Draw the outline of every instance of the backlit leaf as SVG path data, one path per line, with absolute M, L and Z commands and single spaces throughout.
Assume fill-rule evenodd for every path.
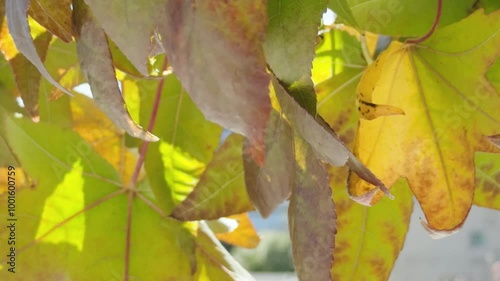
M 206 120 L 202 114 L 181 86 L 174 74 L 166 77 L 162 89 L 159 81 L 149 80 L 141 80 L 137 82 L 139 92 L 135 98 L 140 99 L 140 122 L 143 126 L 147 126 L 153 109 L 155 91 L 161 91 L 161 98 L 158 111 L 157 120 L 160 120 L 153 129 L 153 132 L 161 138 L 159 142 L 149 144 L 145 162 L 145 168 L 153 191 L 161 208 L 169 215 L 175 206 L 186 198 L 195 186 L 218 145 L 221 132 L 221 127 Z M 127 84 L 124 84 L 125 95 L 129 96 Z
M 193 190 L 186 198 L 183 202 L 176 206 L 171 215 L 172 217 L 183 221 L 188 220 L 215 219 L 252 210 L 253 207 L 248 197 L 245 187 L 243 165 L 241 155 L 241 148 L 243 137 L 239 135 L 233 134 L 228 137 L 225 142 L 219 149 L 212 160 L 207 166 Z
M 39 24 L 43 26 L 54 35 L 58 37 L 65 42 L 70 42 L 72 39 L 71 10 L 70 6 L 72 2 L 71 0 L 31 0 L 28 10 L 28 14 L 36 20 Z
M 430 229 L 437 231 L 451 231 L 462 225 L 472 204 L 475 184 L 474 163 L 474 151 L 495 151 L 487 136 L 500 133 L 500 119 L 496 117 L 500 103 L 499 95 L 485 78 L 484 74 L 500 54 L 498 47 L 500 43 L 500 15 L 498 11 L 485 15 L 480 9 L 465 20 L 437 31 L 423 46 L 408 46 L 395 42 L 368 68 L 381 72 L 368 71 L 360 83 L 358 90 L 367 88 L 366 83 L 374 86 L 366 92 L 357 92 L 361 98 L 372 97 L 364 102 L 394 106 L 404 111 L 404 115 L 382 116 L 372 120 L 360 120 L 355 145 L 355 154 L 389 186 L 393 185 L 400 176 L 406 177 L 426 216 Z M 350 194 L 355 197 L 368 194 L 374 187 L 360 181 L 355 175 L 351 175 L 349 185 Z M 373 204 L 381 197 L 380 192 L 375 192 L 368 202 Z
M 337 219 L 337 233 L 335 237 L 334 262 L 331 270 L 332 280 L 387 280 L 404 242 L 404 238 L 408 229 L 410 217 L 413 207 L 412 193 L 402 179 L 395 191 L 395 197 L 394 201 L 384 200 L 374 207 L 362 206 L 351 200 L 346 192 L 346 181 L 348 173 L 346 168 L 329 167 L 328 171 L 336 209 Z M 352 146 L 358 118 L 356 107 L 356 86 L 364 70 L 364 61 L 360 60 L 361 48 L 357 38 L 342 30 L 332 30 L 324 36 L 324 44 L 317 52 L 317 56 L 314 62 L 313 77 L 317 79 L 318 99 L 318 112 L 339 134 L 339 138 L 350 147 Z M 322 75 L 329 73 L 330 77 Z
M 476 172 L 476 187 L 474 195 L 474 204 L 483 207 L 500 210 L 500 158 L 498 154 L 477 153 L 475 158 Z
M 257 247 L 260 241 L 260 237 L 257 233 L 249 217 L 248 213 L 239 214 L 230 216 L 229 215 L 228 219 L 233 219 L 237 221 L 238 225 L 236 229 L 230 232 L 221 233 L 217 233 L 216 236 L 218 239 L 226 243 L 240 247 L 253 249 L 253 248 Z
M 353 14 L 360 29 L 380 34 L 395 36 L 421 36 L 427 32 L 431 26 L 436 16 L 437 8 L 437 0 L 423 0 L 419 1 L 405 0 L 400 1 L 386 0 L 347 0 L 350 5 Z M 442 14 L 439 24 L 440 28 L 458 21 L 467 16 L 470 12 L 475 4 L 475 0 L 457 0 L 453 1 L 443 1 Z

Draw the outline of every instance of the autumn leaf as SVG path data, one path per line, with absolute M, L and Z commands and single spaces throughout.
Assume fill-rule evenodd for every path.
M 159 28 L 163 45 L 173 69 L 183 86 L 208 120 L 212 121 L 232 131 L 247 136 L 256 148 L 262 147 L 254 156 L 262 164 L 264 158 L 262 145 L 264 141 L 264 132 L 271 108 L 268 91 L 269 77 L 266 71 L 266 63 L 262 47 L 267 23 L 266 1 L 221 2 L 217 1 L 187 1 L 169 0 L 167 6 L 167 20 Z
M 110 38 L 142 75 L 148 75 L 147 63 L 155 45 L 155 30 L 158 25 L 163 25 L 167 21 L 165 8 L 168 0 L 138 1 L 125 2 L 120 0 L 107 1 L 95 0 L 85 0 L 86 4 L 90 7 L 99 24 Z
M 402 247 L 409 224 L 410 216 L 413 209 L 413 200 L 411 192 L 403 180 L 398 183 L 398 187 L 394 190 L 395 200 L 384 200 L 375 206 L 369 207 L 358 204 L 350 199 L 346 191 L 346 183 L 348 172 L 347 168 L 328 167 L 329 181 L 335 203 L 337 218 L 337 232 L 335 236 L 335 248 L 333 252 L 334 263 L 331 269 L 332 280 L 387 280 Z M 367 64 L 363 59 L 359 38 L 339 26 L 324 34 L 324 42 L 317 51 L 317 55 L 314 61 L 313 77 L 317 83 L 316 88 L 318 92 L 318 113 L 339 133 L 339 137 L 349 148 L 353 145 L 356 126 L 359 118 L 356 106 L 356 87 Z
M 226 243 L 240 247 L 253 249 L 258 246 L 261 239 L 257 233 L 249 217 L 248 213 L 244 213 L 227 217 L 228 219 L 232 219 L 237 221 L 238 225 L 234 230 L 230 232 L 218 233 L 215 234 L 218 239 Z
M 150 92 L 161 91 L 161 97 L 158 107 L 158 114 L 156 118 L 161 121 L 156 124 L 152 131 L 162 139 L 156 143 L 150 143 L 145 161 L 145 169 L 153 191 L 161 208 L 169 215 L 176 205 L 183 201 L 197 183 L 218 146 L 222 127 L 207 121 L 182 87 L 176 76 L 172 74 L 167 76 L 163 82 L 151 80 L 137 80 L 137 89 L 133 90 L 129 83 L 124 83 L 124 92 L 128 103 L 132 105 L 139 103 L 138 113 L 141 125 L 147 126 L 154 107 L 154 97 Z
M 361 102 L 390 105 L 401 109 L 405 115 L 382 116 L 372 120 L 360 120 L 354 150 L 356 155 L 389 186 L 393 185 L 400 176 L 406 177 L 425 214 L 429 227 L 433 231 L 451 231 L 461 226 L 467 216 L 473 200 L 474 188 L 474 152 L 479 151 L 499 151 L 488 141 L 487 136 L 498 134 L 500 121 L 495 116 L 500 104 L 498 94 L 485 78 L 484 74 L 500 54 L 497 47 L 500 42 L 498 31 L 500 24 L 498 11 L 485 15 L 479 10 L 461 22 L 439 30 L 422 45 L 407 45 L 395 42 L 372 64 L 358 86 L 358 91 L 366 88 L 367 83 L 374 86 L 366 92 L 357 92 Z M 374 187 L 359 180 L 355 175 L 351 175 L 349 183 L 350 194 L 355 197 L 368 193 Z M 377 191 L 369 201 L 373 205 L 381 196 Z M 379 71 L 381 75 L 377 78 L 372 70 Z
M 253 209 L 245 188 L 243 165 L 243 161 L 241 157 L 241 148 L 243 136 L 234 134 L 229 136 L 207 166 L 193 190 L 172 212 L 171 217 L 184 221 L 190 220 L 215 219 L 245 212 Z
M 118 172 L 76 133 L 44 122 L 33 123 L 25 119 L 14 118 L 1 108 L 2 135 L 19 158 L 20 163 L 39 183 L 35 189 L 21 189 L 17 194 L 16 218 L 22 219 L 23 230 L 16 235 L 17 269 L 23 268 L 21 275 L 13 275 L 4 265 L 0 270 L 0 278 L 16 280 L 53 280 L 65 276 L 74 280 L 83 280 L 105 278 L 156 280 L 191 280 L 195 275 L 200 280 L 214 280 L 218 276 L 251 276 L 236 264 L 206 226 L 195 223 L 182 223 L 165 217 L 152 197 L 147 183 L 143 182 L 136 187 L 133 194 L 129 193 L 129 187 L 122 183 Z M 9 232 L 2 229 L 0 235 L 1 241 L 6 241 Z M 164 271 L 164 264 L 176 264 L 172 270 Z M 2 250 L 2 264 L 6 263 L 7 249 Z M 0 207 L 6 208 L 7 200 L 1 200 Z M 30 161 L 34 157 L 47 165 Z M 102 241 L 112 241 L 113 243 L 102 243 Z M 85 146 L 91 149 L 81 149 Z M 155 242 L 152 248 L 151 241 Z
M 336 134 L 326 122 L 319 116 L 314 117 L 307 112 L 286 92 L 276 79 L 273 79 L 273 84 L 276 94 L 284 113 L 290 122 L 292 127 L 297 134 L 305 139 L 311 146 L 319 158 L 335 166 L 342 166 L 347 164 L 350 169 L 365 180 L 374 184 L 390 198 L 392 197 L 385 185 L 368 169 L 352 154 L 338 138 Z
M 71 9 L 71 0 L 32 0 L 28 9 L 28 14 L 41 25 L 43 26 L 54 35 L 58 37 L 62 40 L 67 43 L 72 40 Z
M 476 169 L 476 182 L 475 180 L 476 187 L 474 195 L 474 204 L 478 206 L 500 210 L 500 160 L 497 154 L 481 153 L 476 153 L 475 161 Z
M 270 116 L 266 130 L 265 143 L 266 155 L 265 164 L 261 167 L 245 152 L 251 148 L 251 144 L 247 142 L 243 142 L 243 161 L 245 172 L 245 182 L 249 198 L 259 213 L 263 218 L 267 218 L 279 205 L 289 198 L 295 179 L 295 161 L 293 153 L 293 133 L 289 125 L 277 111 L 273 110 Z
M 289 225 L 295 269 L 300 280 L 315 280 L 322 281 L 331 280 L 330 271 L 333 260 L 333 250 L 335 243 L 334 236 L 336 232 L 336 220 L 335 209 L 332 197 L 332 191 L 329 185 L 327 172 L 324 166 L 316 157 L 310 145 L 299 137 L 295 137 L 296 169 L 296 183 L 293 188 L 289 208 Z
M 133 121 L 127 109 L 116 79 L 106 35 L 102 29 L 98 26 L 88 8 L 83 2 L 83 0 L 75 1 L 73 11 L 77 45 L 78 58 L 83 72 L 89 82 L 95 100 L 98 105 L 117 126 L 123 129 L 132 136 L 151 142 L 159 141 L 157 137 L 145 130 Z

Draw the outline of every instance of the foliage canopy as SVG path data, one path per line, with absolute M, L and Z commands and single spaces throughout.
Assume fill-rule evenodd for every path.
M 386 0 L 365 1 L 345 0 L 190 1 L 170 0 L 123 1 L 79 0 L 6 0 L 0 2 L 0 48 L 3 54 L 0 66 L 0 217 L 8 219 L 8 197 L 15 196 L 18 228 L 14 246 L 18 257 L 14 266 L 7 264 L 7 248 L 0 246 L 0 280 L 252 280 L 252 276 L 232 258 L 219 241 L 252 249 L 260 240 L 246 212 L 256 210 L 265 218 L 280 204 L 289 199 L 289 225 L 295 269 L 300 280 L 387 280 L 405 239 L 415 196 L 425 215 L 423 225 L 435 239 L 457 232 L 465 221 L 472 204 L 500 210 L 500 95 L 500 6 L 498 1 Z M 323 25 L 320 18 L 328 7 L 336 13 L 336 24 Z M 74 87 L 88 81 L 93 97 L 74 92 Z M 1 228 L 0 241 L 7 241 L 11 232 Z M 224 128 L 233 133 L 221 139 Z M 15 169 L 15 179 L 4 176 Z M 13 180 L 16 185 L 16 194 L 10 193 Z

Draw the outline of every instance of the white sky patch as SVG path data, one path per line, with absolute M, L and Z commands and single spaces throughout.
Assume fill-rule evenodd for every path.
M 83 83 L 74 87 L 73 90 L 90 98 L 94 98 L 93 97 L 90 86 L 88 83 Z M 120 90 L 121 92 L 122 90 L 122 85 L 121 81 L 118 81 L 118 86 Z
M 336 15 L 331 9 L 327 8 L 326 12 L 323 15 L 322 19 L 323 25 L 331 25 L 335 22 L 336 16 Z
M 25 106 L 23 101 L 21 97 L 16 97 L 16 101 L 18 105 L 22 108 L 26 107 Z

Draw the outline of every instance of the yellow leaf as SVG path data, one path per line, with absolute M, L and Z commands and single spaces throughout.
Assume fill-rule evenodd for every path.
M 238 227 L 231 232 L 219 233 L 216 234 L 216 237 L 220 240 L 229 244 L 245 248 L 253 248 L 257 247 L 260 241 L 260 237 L 257 233 L 247 213 L 240 214 L 234 215 L 227 217 L 230 219 L 235 219 L 238 223 Z
M 500 97 L 494 88 L 489 84 L 484 75 L 493 62 L 500 56 L 500 32 L 500 11 L 486 15 L 480 10 L 461 22 L 439 30 L 423 46 L 407 45 L 395 41 L 369 68 L 358 86 L 359 103 L 387 104 L 391 107 L 381 107 L 382 112 L 375 107 L 369 112 L 367 120 L 359 120 L 354 152 L 387 186 L 391 186 L 402 176 L 408 179 L 409 185 L 422 207 L 431 231 L 437 233 L 441 231 L 449 233 L 462 225 L 472 204 L 475 184 L 474 155 L 476 151 L 499 151 L 485 137 L 500 133 L 500 120 L 497 113 L 500 106 Z M 361 180 L 352 173 L 349 180 L 349 192 L 355 199 L 373 204 L 379 200 L 382 195 L 375 187 Z M 404 115 L 387 116 L 397 108 L 404 110 Z

